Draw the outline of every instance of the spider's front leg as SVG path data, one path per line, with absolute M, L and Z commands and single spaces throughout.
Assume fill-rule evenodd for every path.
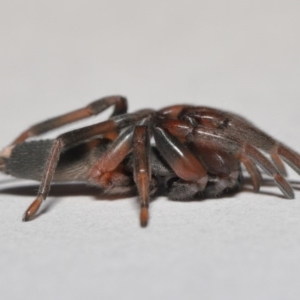
M 182 110 L 178 116 L 179 120 L 183 120 L 194 126 L 200 126 L 223 131 L 222 135 L 236 141 L 242 142 L 244 141 L 268 153 L 279 172 L 285 176 L 287 175 L 285 167 L 280 157 L 280 156 L 300 175 L 300 156 L 289 148 L 283 145 L 245 119 L 235 114 L 207 107 L 187 107 L 182 109 Z
M 206 186 L 208 179 L 207 171 L 203 165 L 196 157 L 189 148 L 178 139 L 174 133 L 174 135 L 170 134 L 164 129 L 162 127 L 162 123 L 154 125 L 153 132 L 156 146 L 163 157 L 178 177 L 186 181 L 194 182 L 198 185 L 200 190 L 203 190 Z
M 278 171 L 274 165 L 258 150 L 246 141 L 237 141 L 224 136 L 223 131 L 219 129 L 214 129 L 198 126 L 193 129 L 192 133 L 187 136 L 188 140 L 196 145 L 203 146 L 209 149 L 216 150 L 223 149 L 221 150 L 231 155 L 232 155 L 245 164 L 246 168 L 249 172 L 251 176 L 255 186 L 255 181 L 260 181 L 259 174 L 256 169 L 254 163 L 260 166 L 268 175 L 272 177 L 284 195 L 288 198 L 294 198 L 294 194 L 293 190 L 290 185 Z
M 188 135 L 192 134 L 193 128 L 188 122 L 176 119 L 160 120 L 154 132 L 157 147 L 163 156 L 170 165 L 178 177 L 171 178 L 167 183 L 167 195 L 170 199 L 177 200 L 188 200 L 206 197 L 215 197 L 221 195 L 225 189 L 230 190 L 236 189 L 240 184 L 240 166 L 238 160 L 234 157 L 221 150 L 222 148 L 217 149 L 213 151 L 203 145 L 203 147 L 193 147 L 192 143 L 187 139 Z M 255 170 L 255 164 L 252 165 Z
M 186 121 L 180 120 L 167 120 L 161 122 L 160 126 L 172 135 L 176 136 L 181 140 L 190 143 L 199 149 L 200 155 L 201 157 L 201 149 L 206 149 L 212 151 L 222 151 L 232 156 L 244 164 L 251 177 L 255 192 L 259 190 L 261 179 L 260 173 L 257 168 L 256 164 L 260 166 L 268 175 L 272 176 L 284 195 L 288 198 L 294 198 L 294 194 L 290 185 L 278 171 L 276 167 L 260 152 L 251 144 L 246 137 L 244 140 L 237 139 L 236 136 L 229 138 L 227 133 L 221 128 L 213 128 L 201 125 L 202 126 L 195 126 Z
M 169 165 L 176 175 L 166 183 L 167 187 L 167 196 L 172 199 L 188 200 L 189 199 L 193 199 L 196 194 L 205 190 L 209 179 L 206 169 L 200 161 L 194 154 L 185 144 L 185 136 L 190 130 L 185 126 L 176 126 L 176 120 L 166 120 L 168 121 L 161 120 L 154 126 L 153 130 L 156 146 L 162 156 Z

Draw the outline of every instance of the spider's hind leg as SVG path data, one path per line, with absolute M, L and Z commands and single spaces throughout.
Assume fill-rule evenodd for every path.
M 91 116 L 96 115 L 102 112 L 111 106 L 114 106 L 114 110 L 111 117 L 126 113 L 127 111 L 127 99 L 121 96 L 109 96 L 97 100 L 91 103 L 85 107 L 47 120 L 36 124 L 32 126 L 28 129 L 21 133 L 10 145 L 15 145 L 25 141 L 27 138 L 39 135 L 68 124 L 87 118 Z
M 84 141 L 94 138 L 100 135 L 132 125 L 149 115 L 149 111 L 141 111 L 136 113 L 130 114 L 123 116 L 118 116 L 97 124 L 85 127 L 62 134 L 54 140 L 45 164 L 37 197 L 24 214 L 23 221 L 27 221 L 33 218 L 44 200 L 45 200 L 50 189 L 50 187 L 61 152 Z M 114 170 L 129 152 L 131 149 L 132 128 L 130 126 L 121 134 L 117 138 L 106 151 L 102 154 L 100 159 L 92 169 L 90 176 L 87 180 L 99 177 L 105 173 Z M 100 160 L 105 157 L 106 159 Z

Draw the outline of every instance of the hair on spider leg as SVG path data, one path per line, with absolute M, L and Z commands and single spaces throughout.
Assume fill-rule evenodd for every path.
M 174 105 L 157 110 L 145 109 L 131 113 L 127 113 L 127 99 L 122 96 L 108 96 L 97 100 L 84 107 L 33 125 L 23 132 L 7 147 L 0 152 L 0 171 L 15 177 L 40 181 L 37 197 L 25 213 L 24 221 L 32 220 L 49 194 L 50 188 L 55 191 L 55 187 L 52 183 L 72 183 L 67 187 L 78 193 L 73 182 L 84 182 L 87 186 L 98 187 L 100 192 L 92 189 L 91 193 L 102 194 L 106 197 L 125 197 L 131 193 L 139 196 L 141 226 L 147 226 L 149 218 L 149 207 L 151 200 L 162 194 L 173 200 L 183 200 L 222 197 L 239 191 L 244 185 L 242 178 L 244 173 L 249 174 L 254 191 L 258 192 L 266 182 L 261 173 L 265 172 L 278 187 L 286 198 L 294 198 L 294 191 L 286 177 L 285 163 L 300 174 L 300 155 L 296 152 L 270 136 L 245 119 L 236 114 L 208 107 L 189 105 Z M 108 120 L 60 134 L 56 139 L 27 141 L 28 137 L 35 137 L 68 124 L 99 114 L 110 107 L 114 110 Z

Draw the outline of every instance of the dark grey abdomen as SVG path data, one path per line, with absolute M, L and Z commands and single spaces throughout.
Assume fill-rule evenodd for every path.
M 5 171 L 6 173 L 18 178 L 40 180 L 53 142 L 53 140 L 39 140 L 35 141 L 32 141 L 19 144 L 15 146 L 9 158 L 5 158 Z M 107 147 L 108 141 L 93 140 L 89 142 L 75 146 L 61 153 L 54 177 L 54 181 L 86 180 L 88 172 L 93 164 L 101 154 Z

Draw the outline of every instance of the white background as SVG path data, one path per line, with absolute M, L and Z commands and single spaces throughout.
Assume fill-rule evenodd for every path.
M 113 94 L 121 94 L 128 97 L 131 110 L 148 107 L 158 108 L 175 103 L 188 103 L 213 106 L 239 113 L 293 148 L 300 150 L 299 114 L 300 102 L 300 1 L 200 1 L 136 1 L 132 0 L 74 1 L 1 0 L 0 5 L 0 91 L 1 147 L 5 147 L 21 131 L 33 123 L 85 105 L 98 97 Z M 113 201 L 97 200 L 89 189 L 71 189 L 65 193 L 58 192 L 50 194 L 48 205 L 34 222 L 21 223 L 22 213 L 32 201 L 38 186 L 28 189 L 21 188 L 25 183 L 21 181 L 10 181 L 4 174 L 0 179 L 0 299 L 242 299 L 300 299 L 300 178 L 290 171 L 296 194 L 296 200 L 285 200 L 275 185 L 263 186 L 260 194 L 253 194 L 249 185 L 233 197 L 196 202 L 178 203 L 161 198 L 151 203 L 149 225 L 145 230 L 139 227 L 137 202 L 136 198 Z

